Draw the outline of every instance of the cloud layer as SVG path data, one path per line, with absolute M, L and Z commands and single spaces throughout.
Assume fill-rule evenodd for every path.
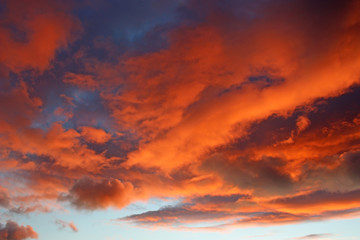
M 119 220 L 141 225 L 173 227 L 193 227 L 195 223 L 214 228 L 260 224 L 281 224 L 354 217 L 359 213 L 360 189 L 360 86 L 360 5 L 358 1 L 325 1 L 321 2 L 292 0 L 260 1 L 221 1 L 211 0 L 167 1 L 162 4 L 152 0 L 140 5 L 130 1 L 122 1 L 113 5 L 102 1 L 76 1 L 67 3 L 37 0 L 31 3 L 27 1 L 4 1 L 0 9 L 0 44 L 4 49 L 0 54 L 0 189 L 0 208 L 12 214 L 39 212 L 50 213 L 58 204 L 70 211 L 94 211 L 110 208 L 121 209 L 133 203 L 154 198 L 177 200 L 177 204 L 120 218 Z M 9 220 L 0 230 L 4 239 L 38 238 L 30 226 L 23 227 Z M 74 223 L 56 220 L 56 225 L 78 231 Z M 303 239 L 321 237 L 316 235 L 307 235 Z

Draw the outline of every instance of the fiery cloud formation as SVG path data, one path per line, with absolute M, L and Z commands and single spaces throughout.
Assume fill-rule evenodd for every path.
M 190 0 L 186 1 L 147 1 L 137 4 L 130 1 L 109 2 L 97 1 L 21 1 L 1 1 L 0 16 L 0 160 L 0 208 L 10 217 L 39 212 L 50 214 L 61 207 L 73 212 L 121 209 L 133 204 L 154 199 L 174 199 L 177 204 L 118 217 L 119 223 L 129 222 L 137 225 L 190 228 L 205 224 L 210 229 L 256 225 L 273 225 L 342 218 L 357 218 L 360 211 L 360 13 L 360 1 L 311 1 L 307 0 L 245 1 Z M 24 227 L 10 221 L 0 229 L 1 239 L 21 239 L 39 237 L 30 226 Z M 55 220 L 56 225 L 78 231 L 73 222 Z M 314 239 L 328 236 L 312 234 L 297 239 Z

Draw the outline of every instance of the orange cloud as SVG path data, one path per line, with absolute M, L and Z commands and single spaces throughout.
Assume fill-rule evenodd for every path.
M 300 118 L 299 116 L 296 122 L 296 125 L 298 130 L 298 134 L 299 133 L 303 131 L 309 126 L 311 122 L 308 118 L 304 116 L 300 116 Z
M 93 180 L 89 178 L 83 178 L 74 184 L 70 190 L 68 195 L 64 195 L 59 198 L 63 200 L 68 200 L 73 206 L 79 209 L 83 209 L 92 210 L 106 208 L 110 206 L 113 206 L 121 208 L 130 203 L 133 194 L 134 188 L 132 184 L 128 182 L 122 182 L 116 179 L 104 179 L 100 181 Z
M 193 28 L 176 30 L 170 39 L 172 45 L 167 49 L 125 60 L 124 70 L 128 72 L 129 89 L 120 89 L 116 96 L 103 94 L 120 126 L 133 129 L 146 139 L 140 146 L 139 151 L 130 154 L 127 164 L 132 166 L 137 164 L 147 167 L 158 167 L 166 171 L 191 163 L 199 161 L 201 155 L 214 148 L 229 143 L 235 138 L 246 136 L 246 126 L 253 122 L 265 119 L 273 114 L 285 115 L 302 105 L 312 103 L 315 99 L 341 95 L 348 87 L 359 83 L 359 71 L 360 59 L 342 47 L 345 40 L 351 49 L 360 36 L 352 32 L 342 17 L 337 24 L 337 28 L 331 29 L 334 39 L 328 41 L 321 39 L 308 43 L 310 36 L 300 34 L 302 29 L 306 32 L 308 26 L 286 15 L 275 17 L 272 11 L 264 19 L 246 26 L 237 24 L 245 30 L 238 32 L 222 32 L 221 26 L 206 24 Z M 269 85 L 261 81 L 248 81 L 249 77 L 264 74 L 275 81 Z M 312 47 L 323 43 L 329 49 L 325 52 L 316 51 L 309 55 Z M 298 124 L 299 131 L 303 131 L 306 124 L 304 117 Z M 266 30 L 264 26 L 277 25 L 276 31 Z M 293 34 L 289 34 L 288 29 L 297 29 Z M 236 133 L 233 131 L 236 126 L 241 130 Z
M 98 129 L 93 127 L 85 126 L 83 126 L 79 128 L 81 131 L 81 135 L 86 141 L 94 143 L 103 144 L 110 140 L 111 136 L 111 134 L 109 134 L 102 129 Z
M 358 105 L 349 103 L 358 101 L 360 68 L 359 6 L 356 2 L 337 3 L 322 11 L 316 8 L 323 5 L 310 6 L 300 1 L 243 5 L 253 16 L 216 8 L 214 1 L 207 2 L 209 9 L 202 14 L 202 21 L 195 23 L 181 23 L 166 33 L 167 47 L 134 52 L 128 51 L 117 57 L 115 53 L 121 52 L 109 37 L 106 41 L 94 40 L 88 47 L 86 41 L 79 41 L 67 51 L 68 57 L 53 70 L 41 75 L 55 57 L 57 50 L 65 47 L 77 37 L 73 33 L 81 29 L 79 21 L 69 14 L 68 6 L 59 6 L 56 2 L 36 1 L 42 11 L 35 11 L 27 1 L 13 2 L 8 1 L 4 23 L 0 28 L 0 44 L 6 48 L 0 55 L 0 75 L 6 78 L 0 85 L 0 159 L 3 172 L 7 172 L 4 191 L 0 188 L 0 205 L 11 212 L 20 214 L 35 211 L 47 212 L 63 203 L 54 203 L 56 199 L 67 201 L 76 209 L 93 210 L 109 208 L 122 208 L 138 200 L 146 200 L 153 197 L 179 199 L 178 205 L 130 216 L 122 219 L 142 224 L 181 225 L 197 222 L 213 221 L 214 226 L 285 223 L 349 216 L 358 212 L 360 128 Z M 38 69 L 40 76 L 28 76 L 25 69 Z M 59 220 L 58 225 L 77 230 L 75 225 Z M 184 4 L 196 12 L 197 0 Z M 53 203 L 46 206 L 44 199 Z
M 29 238 L 36 239 L 38 238 L 38 234 L 33 230 L 31 226 L 27 225 L 28 226 L 22 226 L 17 224 L 16 222 L 10 220 L 6 222 L 8 223 L 4 226 L 0 224 L 0 239 L 9 240 L 24 240 Z
M 59 165 L 74 168 L 81 166 L 93 168 L 93 170 L 99 166 L 100 162 L 105 163 L 107 159 L 101 154 L 96 154 L 94 150 L 90 149 L 84 144 L 81 143 L 79 139 L 82 135 L 73 129 L 65 130 L 60 123 L 54 123 L 50 128 L 46 130 L 31 127 L 32 119 L 36 117 L 41 111 L 42 101 L 40 98 L 31 96 L 27 84 L 21 81 L 20 85 L 14 88 L 9 87 L 10 91 L 0 93 L 1 104 L 2 106 L 0 112 L 3 116 L 0 120 L 0 141 L 4 149 L 10 149 L 21 152 L 25 154 L 34 154 L 52 157 Z M 84 137 L 91 141 L 104 141 L 110 137 L 99 130 L 90 132 L 92 130 L 86 129 L 83 132 Z M 100 134 L 96 140 L 94 134 Z M 19 167 L 18 164 L 13 162 L 12 164 Z M 10 159 L 6 161 L 11 164 Z M 23 169 L 26 166 L 22 165 Z
M 66 73 L 66 74 L 63 81 L 66 83 L 71 84 L 73 84 L 85 89 L 95 90 L 99 85 L 98 82 L 95 81 L 91 75 L 78 74 L 70 73 Z
M 94 150 L 90 149 L 85 145 L 80 143 L 79 138 L 81 135 L 76 130 L 72 129 L 67 130 L 63 129 L 61 125 L 55 122 L 46 133 L 39 129 L 26 129 L 19 135 L 12 136 L 11 140 L 8 144 L 12 149 L 26 153 L 30 153 L 39 155 L 43 155 L 51 157 L 55 160 L 58 165 L 70 168 L 76 168 L 81 166 L 90 170 L 96 171 L 102 164 L 106 164 L 107 160 L 103 154 L 97 154 Z
M 3 23 L 0 29 L 0 45 L 3 46 L 0 56 L 0 62 L 14 71 L 20 71 L 27 68 L 34 68 L 43 71 L 49 66 L 50 62 L 54 57 L 56 50 L 62 47 L 66 47 L 68 43 L 76 39 L 74 33 L 81 30 L 80 23 L 74 17 L 67 13 L 67 9 L 64 4 L 58 4 L 54 1 L 47 1 L 40 0 L 31 2 L 27 1 L 6 1 L 6 5 L 7 9 Z M 11 27 L 15 28 L 17 32 L 12 32 Z

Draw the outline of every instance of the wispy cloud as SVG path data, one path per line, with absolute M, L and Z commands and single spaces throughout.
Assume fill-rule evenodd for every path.
M 70 228 L 73 232 L 78 232 L 78 229 L 76 225 L 72 222 L 67 222 L 59 219 L 54 222 L 62 229 L 66 228 Z
M 335 235 L 328 233 L 322 233 L 320 234 L 309 234 L 301 237 L 293 238 L 294 239 L 299 239 L 297 240 L 306 239 L 329 239 L 333 236 Z

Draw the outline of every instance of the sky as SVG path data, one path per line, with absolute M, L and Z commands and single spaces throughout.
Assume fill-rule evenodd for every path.
M 324 1 L 302 0 L 160 0 L 0 0 L 0 240 L 36 239 L 41 240 L 169 240 L 185 239 L 234 240 L 360 240 L 360 143 L 360 0 L 332 0 Z

